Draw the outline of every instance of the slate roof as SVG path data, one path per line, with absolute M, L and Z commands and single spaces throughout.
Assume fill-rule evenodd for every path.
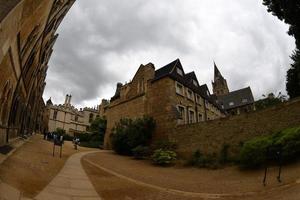
M 200 86 L 197 78 L 195 72 L 192 72 L 185 74 L 184 70 L 179 59 L 176 59 L 176 60 L 159 69 L 155 71 L 155 76 L 153 80 L 153 82 L 154 82 L 161 79 L 165 77 L 169 77 L 189 88 L 198 94 L 203 98 L 207 100 L 219 109 L 223 111 L 222 107 L 218 104 L 214 98 L 210 95 L 209 90 L 206 84 Z M 183 76 L 177 73 L 176 67 L 177 67 L 183 71 Z M 198 86 L 194 86 L 193 80 L 195 80 L 196 81 Z
M 226 110 L 227 110 L 243 106 L 251 104 L 255 103 L 254 102 L 254 100 L 252 92 L 250 87 L 246 87 L 248 88 L 245 88 L 231 92 L 229 94 L 217 97 L 219 105 L 220 104 L 224 106 L 222 107 Z M 232 101 L 233 105 L 229 105 Z

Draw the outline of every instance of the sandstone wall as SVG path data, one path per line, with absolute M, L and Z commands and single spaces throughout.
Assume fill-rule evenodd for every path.
M 120 121 L 120 119 L 125 118 L 129 118 L 133 119 L 141 117 L 148 113 L 146 113 L 145 105 L 146 97 L 145 95 L 141 95 L 132 99 L 115 105 L 109 108 L 109 110 L 106 115 L 107 121 L 107 127 L 105 136 L 104 145 L 106 149 L 110 149 L 111 148 L 110 137 L 112 130 L 116 123 Z
M 224 144 L 230 144 L 229 151 L 230 155 L 236 155 L 238 152 L 243 142 L 251 138 L 272 133 L 289 127 L 300 126 L 300 99 L 298 99 L 281 105 L 264 110 L 223 119 L 205 122 L 189 125 L 179 126 L 173 130 L 169 137 L 170 140 L 175 141 L 178 145 L 178 154 L 185 158 L 189 158 L 197 149 L 204 153 L 210 154 L 214 153 L 219 154 Z

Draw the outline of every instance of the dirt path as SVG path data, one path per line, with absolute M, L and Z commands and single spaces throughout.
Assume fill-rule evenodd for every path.
M 64 165 L 66 161 L 70 156 L 78 151 L 73 149 L 72 143 L 68 142 L 64 143 L 62 158 L 59 158 L 58 147 L 55 157 L 52 156 L 52 148 L 53 143 L 43 140 L 41 135 L 33 135 L 28 142 L 18 149 L 6 160 L 0 166 L 0 179 L 5 183 L 15 188 L 21 192 L 22 196 L 32 198 L 38 194 L 56 175 L 61 169 Z M 79 151 L 88 151 L 91 149 L 83 148 L 79 148 Z
M 127 157 L 119 156 L 109 152 L 101 152 L 103 153 L 90 154 L 85 156 L 82 162 L 85 169 L 98 193 L 106 200 L 117 199 L 211 199 L 215 198 L 226 199 L 279 199 L 298 200 L 300 195 L 300 185 L 295 183 L 300 174 L 300 169 L 299 164 L 285 167 L 285 173 L 283 173 L 283 183 L 279 185 L 276 181 L 276 169 L 271 169 L 267 187 L 262 187 L 261 180 L 263 171 L 243 172 L 232 167 L 220 170 L 212 170 L 188 168 L 174 168 L 176 167 L 166 168 L 156 167 L 144 161 L 137 161 Z

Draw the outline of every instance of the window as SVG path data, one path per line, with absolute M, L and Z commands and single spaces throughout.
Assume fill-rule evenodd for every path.
M 78 115 L 75 116 L 75 121 L 78 122 Z
M 179 119 L 183 120 L 185 115 L 185 108 L 182 106 L 178 106 L 179 118 Z
M 201 102 L 201 97 L 198 95 L 196 95 L 196 101 L 199 105 Z
M 242 103 L 247 103 L 248 101 L 248 99 L 242 99 Z
M 194 111 L 190 110 L 189 113 L 189 123 L 194 123 L 195 121 L 195 115 Z
M 56 120 L 57 119 L 57 115 L 58 113 L 56 109 L 53 114 L 53 119 Z
M 176 70 L 179 75 L 183 76 L 183 71 L 179 68 L 177 66 Z
M 90 113 L 89 118 L 89 123 L 91 123 L 92 122 L 94 117 L 93 113 Z
M 229 106 L 234 106 L 234 102 L 229 102 Z
M 196 80 L 193 80 L 193 84 L 196 86 L 198 86 L 198 84 Z
M 183 89 L 184 89 L 182 85 L 178 83 L 176 83 L 176 93 L 182 95 L 184 95 Z
M 192 91 L 188 89 L 187 94 L 187 96 L 189 99 L 193 99 L 193 92 Z
M 203 121 L 203 117 L 201 113 L 198 113 L 198 122 L 199 122 Z

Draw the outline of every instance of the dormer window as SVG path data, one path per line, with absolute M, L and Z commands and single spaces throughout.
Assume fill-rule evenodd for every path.
M 242 99 L 242 103 L 247 103 L 248 101 L 248 99 Z
M 196 86 L 198 86 L 198 84 L 196 80 L 193 80 L 193 84 Z
M 177 67 L 176 70 L 179 75 L 183 76 L 183 70 Z

